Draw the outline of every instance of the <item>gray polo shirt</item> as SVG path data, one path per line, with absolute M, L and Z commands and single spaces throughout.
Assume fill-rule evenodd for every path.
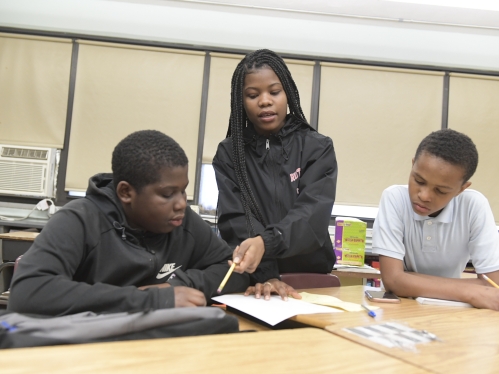
M 398 259 L 404 261 L 404 269 L 408 271 L 450 278 L 459 278 L 468 261 L 471 260 L 478 274 L 487 273 L 499 270 L 499 235 L 488 200 L 478 191 L 467 189 L 453 199 L 449 203 L 437 217 L 421 216 L 415 213 L 412 208 L 407 186 L 396 185 L 388 188 L 382 194 L 378 213 L 373 228 L 373 253 Z

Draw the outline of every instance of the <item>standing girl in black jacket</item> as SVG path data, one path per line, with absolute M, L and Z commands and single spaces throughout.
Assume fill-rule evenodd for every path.
M 280 273 L 300 272 L 329 273 L 334 266 L 335 256 L 328 231 L 328 227 L 335 196 L 337 173 L 337 165 L 332 139 L 316 132 L 308 123 L 301 108 L 298 90 L 284 61 L 272 51 L 263 49 L 248 54 L 238 65 L 232 77 L 231 98 L 231 111 L 227 138 L 220 143 L 213 161 L 219 191 L 218 208 L 218 225 L 222 238 L 235 248 L 232 260 L 238 264 L 236 271 L 251 273 L 255 286 L 248 289 L 247 294 L 254 293 L 258 297 L 263 294 L 267 300 L 272 292 L 276 292 L 286 299 L 287 295 L 297 295 L 293 288 L 280 281 Z

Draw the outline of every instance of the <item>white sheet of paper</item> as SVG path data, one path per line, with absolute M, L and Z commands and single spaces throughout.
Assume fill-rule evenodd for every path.
M 280 296 L 275 295 L 271 296 L 270 300 L 258 299 L 253 296 L 235 295 L 225 295 L 212 298 L 213 300 L 239 310 L 261 320 L 273 326 L 283 321 L 288 318 L 301 314 L 335 313 L 343 311 L 336 309 L 320 305 L 313 304 L 291 298 L 288 298 L 288 301 L 283 301 Z
M 415 299 L 419 304 L 428 305 L 434 305 L 449 306 L 462 307 L 473 308 L 473 306 L 472 305 L 468 303 L 449 300 L 440 299 L 423 297 L 418 297 Z

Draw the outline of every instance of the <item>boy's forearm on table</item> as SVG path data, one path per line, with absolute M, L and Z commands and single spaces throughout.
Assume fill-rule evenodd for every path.
M 484 286 L 483 280 L 477 279 L 459 279 L 447 278 L 416 273 L 405 272 L 396 276 L 396 281 L 392 281 L 386 278 L 386 276 L 382 277 L 385 287 L 399 296 L 406 297 L 427 297 L 469 302 L 473 295 L 473 288 L 477 286 Z

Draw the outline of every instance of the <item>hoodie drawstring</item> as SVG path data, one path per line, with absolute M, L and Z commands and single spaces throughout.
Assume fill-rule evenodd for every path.
M 116 230 L 121 230 L 121 236 L 122 240 L 126 241 L 125 227 L 122 226 L 119 222 L 115 221 L 114 220 L 113 225 Z

